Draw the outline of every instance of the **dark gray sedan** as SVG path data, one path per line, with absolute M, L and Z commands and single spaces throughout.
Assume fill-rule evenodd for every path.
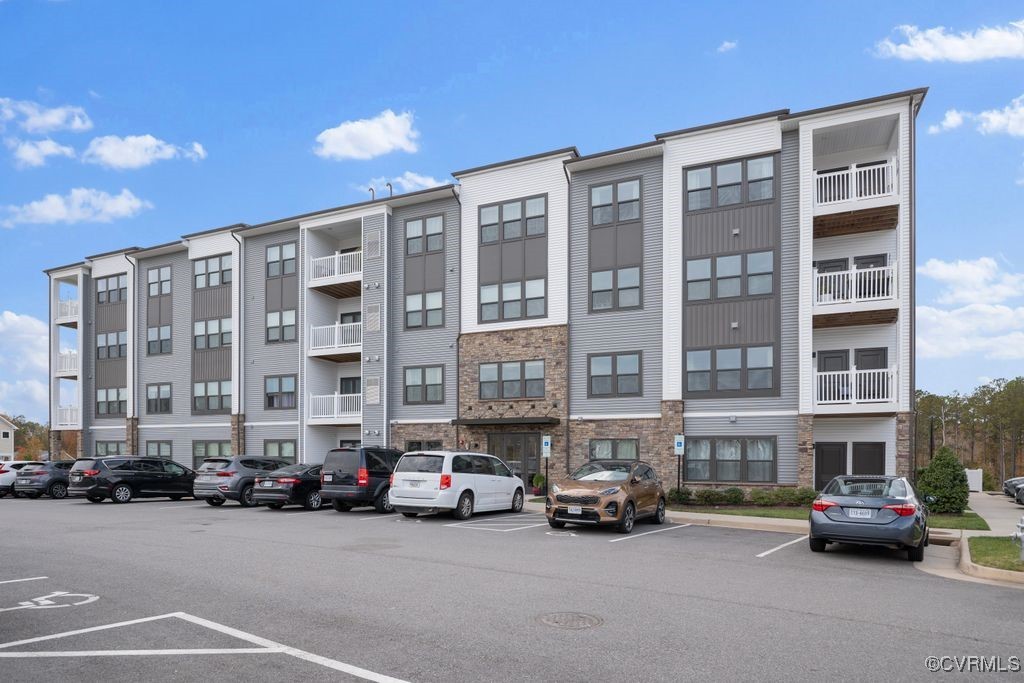
M 909 561 L 921 561 L 928 538 L 928 514 L 925 501 L 919 498 L 908 480 L 902 477 L 887 476 L 846 475 L 833 478 L 813 502 L 809 520 L 810 526 L 809 544 L 812 551 L 821 553 L 829 543 L 843 543 L 880 546 L 906 550 Z

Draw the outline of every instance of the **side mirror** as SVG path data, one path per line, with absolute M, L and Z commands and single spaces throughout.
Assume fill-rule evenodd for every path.
M 927 495 L 924 500 L 926 504 L 933 504 L 937 502 L 938 500 L 936 496 L 932 495 Z

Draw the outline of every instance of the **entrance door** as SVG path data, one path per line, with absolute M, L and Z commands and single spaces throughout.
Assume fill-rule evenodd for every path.
M 532 476 L 539 471 L 540 435 L 536 433 L 493 433 L 488 435 L 488 452 L 500 458 L 507 463 L 515 475 L 521 477 L 528 488 L 532 486 Z
M 822 490 L 834 477 L 846 474 L 847 443 L 815 443 L 815 489 Z
M 873 270 L 869 272 L 856 274 L 857 297 L 862 300 L 879 299 L 889 296 L 890 291 L 890 283 L 885 271 Z M 859 271 L 881 268 L 887 266 L 887 254 L 878 254 L 876 255 L 862 256 L 854 258 L 854 267 Z
M 885 442 L 879 443 L 854 443 L 852 449 L 852 473 L 866 475 L 885 475 Z

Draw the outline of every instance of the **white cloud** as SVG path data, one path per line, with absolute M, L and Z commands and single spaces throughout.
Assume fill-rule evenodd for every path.
M 343 122 L 334 128 L 329 128 L 321 132 L 316 138 L 315 154 L 323 158 L 336 160 L 347 159 L 367 160 L 397 150 L 414 153 L 418 150 L 417 140 L 420 134 L 414 127 L 414 115 L 408 111 L 397 114 L 388 109 L 370 119 L 363 119 Z
M 996 260 L 990 257 L 982 257 L 974 260 L 959 260 L 948 262 L 937 259 L 929 259 L 924 265 L 917 268 L 918 274 L 936 281 L 944 286 L 937 299 L 941 304 L 986 304 L 1002 302 L 1013 298 L 1024 297 L 1024 273 L 1010 273 L 1002 272 Z
M 1024 307 L 1015 308 L 1003 305 L 977 303 L 949 310 L 945 310 L 929 306 L 919 306 L 916 311 L 917 329 L 917 353 L 925 358 L 952 358 L 969 355 L 980 355 L 988 359 L 1011 360 L 1024 360 Z
M 0 98 L 0 122 L 16 120 L 22 129 L 30 133 L 40 134 L 63 130 L 82 132 L 92 128 L 92 122 L 82 107 L 67 105 L 48 107 L 32 101 L 21 101 L 8 98 Z
M 70 146 L 62 145 L 50 139 L 36 140 L 22 140 L 14 138 L 8 138 L 5 142 L 9 149 L 11 149 L 15 160 L 15 165 L 20 168 L 33 167 L 39 167 L 46 164 L 47 157 L 54 156 L 61 156 L 71 158 L 75 157 L 74 149 Z
M 396 194 L 415 191 L 443 185 L 447 182 L 406 170 L 402 175 L 390 178 L 386 177 L 375 177 L 366 184 L 358 187 L 365 191 L 372 187 L 376 192 L 377 196 L 383 197 L 387 190 L 386 184 L 390 182 Z
M 716 50 L 719 53 L 724 53 L 732 50 L 738 47 L 738 41 L 732 41 L 726 40 L 719 45 Z
M 83 161 L 119 170 L 140 168 L 148 166 L 158 161 L 184 157 L 196 161 L 206 158 L 206 150 L 196 141 L 185 148 L 160 140 L 150 134 L 120 137 L 115 135 L 101 136 L 92 140 L 82 156 Z
M 941 26 L 924 29 L 911 25 L 900 25 L 894 29 L 902 36 L 903 42 L 895 42 L 888 37 L 876 44 L 876 54 L 881 57 L 908 60 L 970 62 L 1002 58 L 1024 58 L 1024 20 L 1011 22 L 1007 26 L 983 27 L 976 30 L 954 33 Z
M 12 415 L 27 415 L 30 419 L 45 420 L 48 413 L 48 401 L 46 380 L 48 369 L 48 331 L 45 322 L 31 316 L 5 310 L 0 313 L 0 399 L 0 412 Z
M 1024 137 L 1024 94 L 1012 100 L 1010 104 L 1000 109 L 987 110 L 974 115 L 978 125 L 978 130 L 984 134 L 1003 133 L 1016 137 Z
M 37 379 L 20 379 L 12 382 L 0 380 L 0 412 L 12 416 L 23 415 L 32 420 L 43 422 L 48 421 L 48 400 L 47 387 L 45 381 Z
M 111 195 L 106 192 L 89 188 L 74 188 L 66 195 L 50 194 L 41 199 L 22 205 L 9 205 L 5 208 L 9 214 L 0 222 L 0 226 L 11 228 L 18 224 L 53 224 L 57 223 L 72 224 L 83 222 L 107 223 L 116 219 L 132 217 L 142 211 L 153 207 L 152 203 L 137 197 L 126 188 L 116 195 Z
M 929 125 L 928 130 L 928 134 L 937 134 L 941 132 L 955 129 L 961 126 L 965 119 L 964 113 L 954 109 L 946 110 L 943 120 L 938 124 Z

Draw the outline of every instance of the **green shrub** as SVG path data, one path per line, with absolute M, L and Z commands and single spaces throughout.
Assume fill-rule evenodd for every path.
M 776 505 L 793 506 L 797 504 L 795 489 L 785 487 L 781 488 L 778 488 L 773 491 L 774 499 Z
M 681 505 L 685 505 L 690 503 L 693 495 L 690 489 L 684 486 L 682 488 L 671 488 L 667 495 L 667 499 L 670 504 Z
M 745 492 L 741 489 L 737 487 L 729 487 L 721 491 L 721 492 L 726 504 L 733 505 L 742 505 L 745 501 Z
M 997 479 L 988 469 L 983 469 L 983 491 L 1001 491 L 1001 487 Z
M 792 491 L 793 504 L 797 506 L 810 506 L 817 496 L 818 492 L 814 488 L 808 487 L 801 487 L 793 490 Z
M 532 479 L 532 484 L 534 488 L 539 489 L 543 489 L 546 481 L 544 475 L 539 473 L 535 473 Z
M 776 504 L 776 498 L 773 489 L 764 489 L 758 488 L 752 490 L 750 494 L 750 500 L 754 505 L 763 506 L 771 506 Z
M 922 496 L 933 496 L 938 500 L 928 505 L 930 512 L 943 513 L 961 513 L 968 507 L 969 491 L 965 470 L 953 451 L 947 447 L 941 447 L 936 453 L 930 464 L 922 470 L 917 482 L 917 487 Z
M 726 504 L 727 502 L 726 495 L 722 491 L 714 489 L 699 489 L 694 494 L 694 500 L 699 505 L 710 506 Z

